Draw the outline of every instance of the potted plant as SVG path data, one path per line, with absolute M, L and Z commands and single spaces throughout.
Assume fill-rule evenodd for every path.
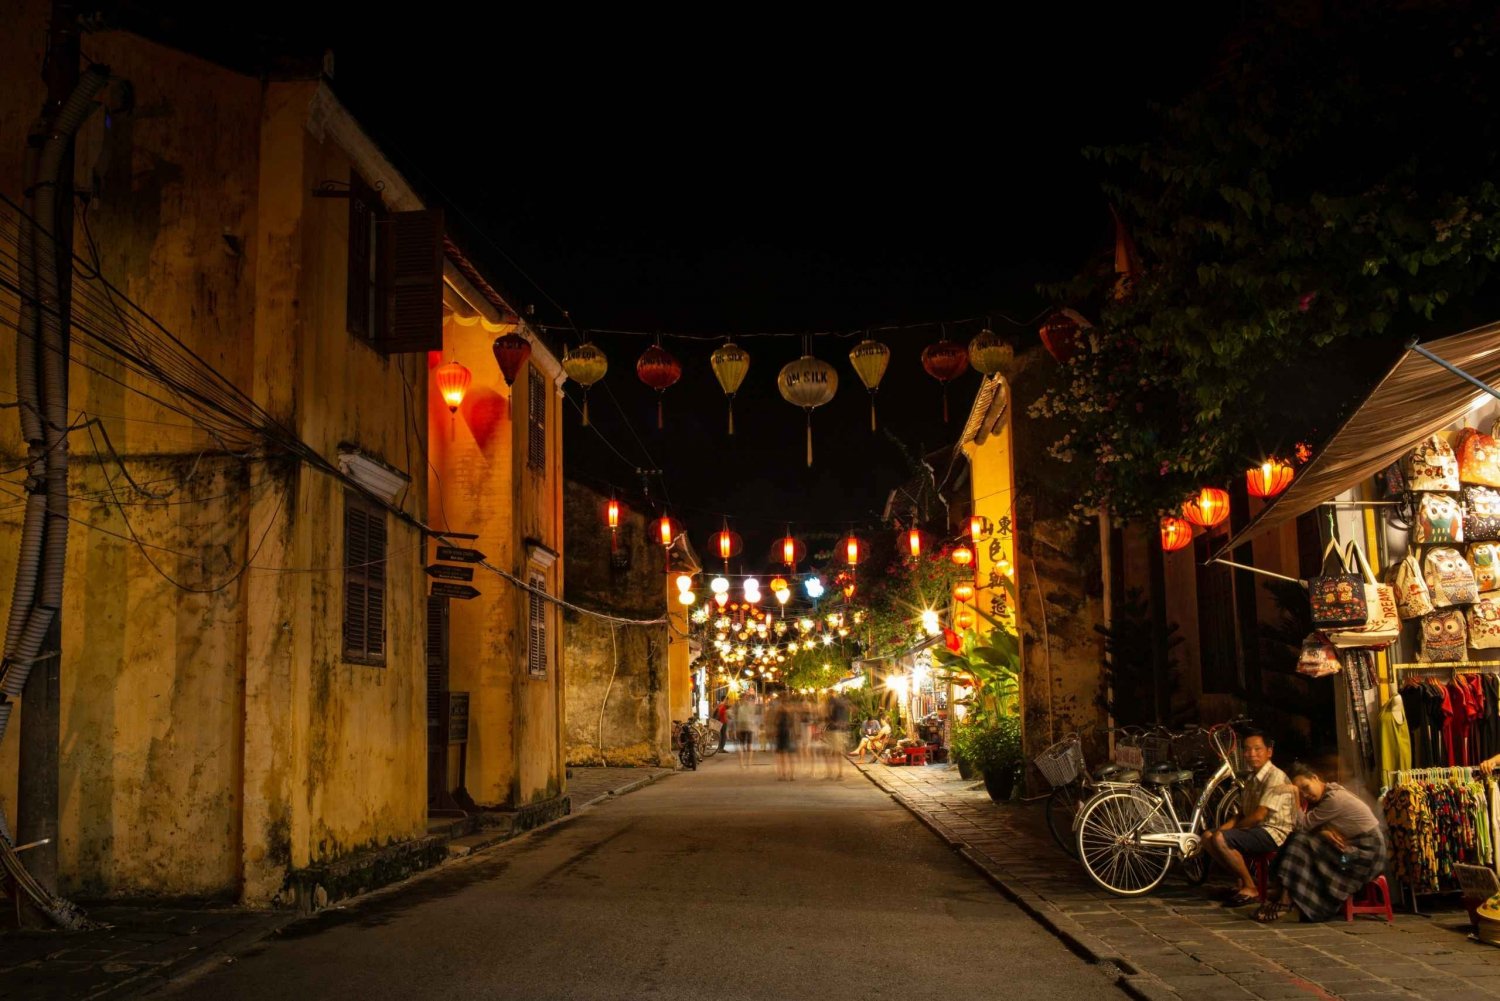
M 956 723 L 952 731 L 950 753 L 962 779 L 969 780 L 979 774 L 974 765 L 975 740 L 983 725 L 972 712 L 965 720 Z
M 994 802 L 1008 801 L 1012 794 L 1023 763 L 1020 721 L 1018 716 L 1003 714 L 990 721 L 988 726 L 975 726 L 968 752 L 971 765 L 983 775 L 987 791 Z

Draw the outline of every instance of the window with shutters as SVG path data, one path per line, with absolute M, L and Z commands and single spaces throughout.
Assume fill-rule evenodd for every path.
M 539 473 L 544 472 L 546 467 L 546 379 L 533 365 L 529 369 L 528 392 L 528 467 Z
M 449 599 L 443 596 L 428 595 L 427 602 L 427 701 L 428 725 L 434 742 L 446 747 L 446 704 L 449 682 L 449 636 L 448 621 Z
M 386 213 L 379 195 L 356 173 L 351 173 L 350 185 L 346 320 L 347 330 L 385 354 L 423 352 L 441 348 L 444 241 L 444 221 L 441 209 Z
M 372 340 L 375 335 L 375 317 L 377 310 L 378 271 L 377 224 L 382 205 L 379 196 L 357 172 L 351 172 L 349 201 L 346 327 L 349 333 L 364 340 Z
M 528 582 L 534 591 L 528 592 L 529 603 L 527 657 L 529 674 L 535 678 L 546 678 L 548 669 L 548 627 L 549 603 L 539 592 L 546 592 L 546 578 L 541 574 L 532 572 Z
M 380 666 L 385 664 L 384 630 L 386 611 L 386 511 L 356 493 L 346 490 L 344 525 L 344 603 L 343 648 L 344 659 L 352 662 Z

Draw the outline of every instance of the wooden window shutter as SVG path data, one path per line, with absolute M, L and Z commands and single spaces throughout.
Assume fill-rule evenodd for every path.
M 371 259 L 374 217 L 380 205 L 379 195 L 356 173 L 351 171 L 348 207 L 348 250 L 346 312 L 346 328 L 350 334 L 367 339 L 372 336 L 371 295 Z
M 345 565 L 344 602 L 344 654 L 347 659 L 360 660 L 366 655 L 365 639 L 367 632 L 366 606 L 367 602 L 364 567 L 367 561 L 367 519 L 364 511 L 346 498 L 344 525 L 344 561 Z
M 427 602 L 427 711 L 429 728 L 442 726 L 449 681 L 448 645 L 448 599 L 441 596 L 428 596 Z
M 534 677 L 546 677 L 548 664 L 546 608 L 546 599 L 536 592 L 528 592 L 529 600 L 528 633 L 528 671 Z M 546 587 L 545 577 L 533 573 L 529 580 L 531 587 L 539 591 L 545 591 Z
M 377 251 L 380 258 L 380 283 L 377 347 L 386 355 L 441 350 L 442 338 L 443 236 L 443 214 L 440 209 L 394 213 L 378 222 Z
M 344 539 L 344 615 L 343 646 L 344 658 L 354 662 L 377 665 L 384 664 L 384 633 L 386 602 L 385 556 L 386 544 L 385 512 L 351 491 L 345 494 Z
M 528 466 L 540 473 L 546 469 L 546 378 L 534 367 L 530 367 L 528 383 Z
M 386 542 L 385 514 L 381 510 L 373 509 L 366 512 L 367 534 L 367 557 L 369 561 L 366 576 L 367 604 L 366 625 L 366 653 L 370 663 L 384 663 L 384 633 L 386 598 L 385 566 Z

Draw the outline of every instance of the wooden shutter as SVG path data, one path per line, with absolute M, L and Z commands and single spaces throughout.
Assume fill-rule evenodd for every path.
M 386 601 L 385 555 L 386 545 L 385 512 L 365 501 L 352 491 L 345 495 L 344 542 L 345 557 L 343 646 L 345 660 L 376 665 L 384 664 L 384 632 Z
M 533 591 L 528 593 L 529 601 L 528 632 L 528 671 L 534 677 L 546 677 L 548 663 L 546 605 L 546 599 Z M 546 590 L 546 582 L 543 576 L 533 574 L 529 581 L 532 588 L 542 591 Z
M 380 258 L 380 285 L 377 347 L 386 354 L 421 352 L 442 349 L 443 214 L 440 209 L 394 213 L 378 222 L 377 251 Z
M 448 599 L 441 596 L 428 596 L 427 603 L 427 709 L 429 727 L 436 728 L 442 727 L 449 680 L 448 653 Z
M 529 367 L 528 394 L 528 466 L 539 472 L 544 471 L 546 466 L 546 381 L 542 374 L 534 367 Z
M 384 663 L 384 633 L 386 598 L 385 556 L 386 552 L 386 529 L 384 512 L 377 509 L 366 511 L 368 564 L 366 575 L 367 608 L 366 621 L 366 654 L 370 663 Z
M 380 204 L 378 194 L 371 189 L 357 173 L 351 171 L 350 180 L 346 309 L 346 328 L 350 334 L 367 339 L 372 336 L 371 297 L 371 249 L 373 217 Z

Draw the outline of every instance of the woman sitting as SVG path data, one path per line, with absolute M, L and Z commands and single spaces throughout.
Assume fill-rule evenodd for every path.
M 1387 850 L 1377 817 L 1363 801 L 1336 783 L 1327 783 L 1312 769 L 1300 764 L 1293 769 L 1292 781 L 1307 807 L 1297 819 L 1297 827 L 1283 847 L 1279 865 L 1280 894 L 1272 893 L 1256 915 L 1256 920 L 1267 923 L 1278 920 L 1295 907 L 1304 921 L 1323 921 L 1342 911 L 1345 901 L 1385 870 Z
M 877 758 L 890 742 L 892 730 L 885 711 L 880 711 L 877 726 L 875 720 L 867 720 L 862 728 L 864 733 L 857 747 L 850 754 L 863 764 L 867 752 Z

